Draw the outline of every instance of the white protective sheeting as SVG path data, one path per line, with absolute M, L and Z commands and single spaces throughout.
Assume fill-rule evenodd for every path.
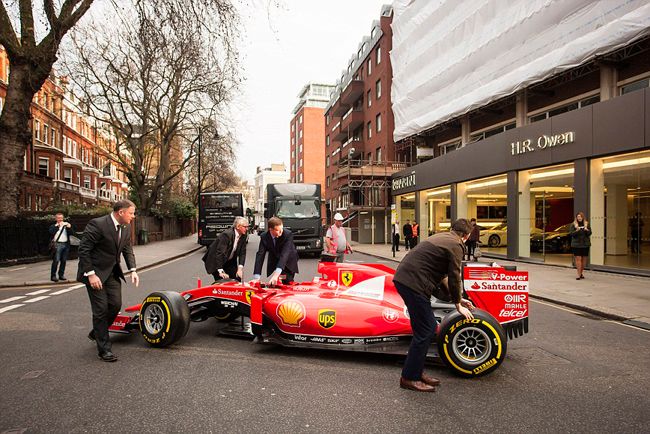
M 394 0 L 393 47 L 391 54 L 393 77 L 391 93 L 395 123 L 394 137 L 396 141 L 428 129 L 560 72 L 579 65 L 594 57 L 625 45 L 650 31 L 650 2 L 646 0 L 609 0 L 597 1 L 575 0 Z

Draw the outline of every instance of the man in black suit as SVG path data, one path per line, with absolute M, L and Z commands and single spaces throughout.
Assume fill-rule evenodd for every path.
M 77 276 L 77 280 L 85 284 L 89 295 L 93 318 L 93 328 L 87 337 L 96 342 L 99 358 L 107 362 L 114 362 L 118 358 L 111 352 L 111 343 L 109 339 L 108 329 L 121 309 L 121 284 L 120 279 L 125 280 L 120 263 L 120 254 L 124 257 L 127 267 L 131 272 L 131 281 L 138 287 L 139 278 L 136 272 L 136 264 L 130 240 L 130 223 L 135 215 L 135 204 L 128 200 L 122 200 L 115 203 L 113 210 L 109 215 L 91 220 L 85 228 L 78 252 L 79 260 Z
M 246 256 L 247 233 L 249 226 L 248 220 L 243 217 L 236 217 L 232 227 L 220 233 L 215 240 L 209 247 L 207 252 L 202 258 L 205 264 L 206 271 L 213 276 L 215 280 L 226 279 L 235 279 L 241 282 Z
M 298 256 L 296 248 L 293 242 L 293 235 L 290 230 L 285 230 L 281 219 L 274 217 L 268 220 L 268 231 L 263 234 L 260 238 L 259 248 L 256 257 L 253 280 L 259 280 L 266 253 L 269 253 L 267 265 L 267 276 L 270 275 L 269 284 L 274 285 L 277 283 L 281 274 L 285 274 L 286 278 L 281 281 L 286 284 L 293 282 L 295 274 L 298 273 Z
M 410 223 L 410 220 L 407 220 L 403 227 L 403 232 L 405 244 L 405 250 L 409 250 L 412 246 L 411 247 L 412 242 L 411 239 L 413 235 L 413 232 L 412 227 Z

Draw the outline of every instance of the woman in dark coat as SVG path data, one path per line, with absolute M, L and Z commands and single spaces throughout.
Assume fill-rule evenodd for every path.
M 576 280 L 584 279 L 583 272 L 589 253 L 591 230 L 583 212 L 578 212 L 576 216 L 570 231 L 571 239 L 571 248 L 575 259 L 577 274 Z

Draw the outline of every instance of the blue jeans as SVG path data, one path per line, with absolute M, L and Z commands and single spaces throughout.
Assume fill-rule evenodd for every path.
M 427 353 L 435 333 L 437 323 L 431 307 L 430 299 L 428 299 L 424 296 L 399 283 L 394 281 L 397 291 L 403 299 L 408 310 L 413 336 L 402 372 L 402 377 L 408 380 L 415 381 L 421 380 Z
M 56 245 L 56 251 L 55 251 L 51 268 L 51 278 L 56 278 L 57 274 L 57 267 L 58 269 L 58 275 L 60 278 L 64 278 L 66 263 L 67 259 L 70 248 L 70 244 L 68 243 L 57 242 Z

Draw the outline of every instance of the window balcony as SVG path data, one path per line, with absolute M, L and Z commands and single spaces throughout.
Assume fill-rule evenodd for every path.
M 355 130 L 364 123 L 364 112 L 360 109 L 351 109 L 343 118 L 341 121 L 341 130 L 348 132 L 348 136 Z
M 352 80 L 348 85 L 341 93 L 340 100 L 340 104 L 350 106 L 354 104 L 364 92 L 364 82 L 361 80 Z
M 80 189 L 78 185 L 68 182 L 64 180 L 54 180 L 54 184 L 55 188 L 57 188 L 61 190 L 79 193 Z
M 89 198 L 93 198 L 93 199 L 97 197 L 97 192 L 96 190 L 84 187 L 80 187 L 80 192 L 83 197 Z
M 337 178 L 348 177 L 377 178 L 388 178 L 407 167 L 407 163 L 395 162 L 380 162 L 364 160 L 349 160 L 340 163 L 337 173 Z

